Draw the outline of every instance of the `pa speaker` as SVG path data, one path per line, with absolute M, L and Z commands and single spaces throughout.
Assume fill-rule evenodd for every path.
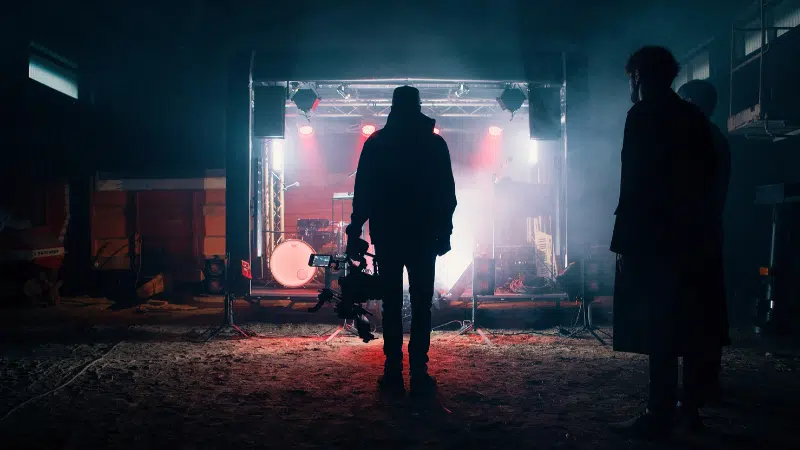
M 253 137 L 258 138 L 277 138 L 281 139 L 285 137 L 285 120 L 286 88 L 283 86 L 258 86 L 253 88 Z
M 478 295 L 487 296 L 494 295 L 496 286 L 496 265 L 494 259 L 482 258 L 475 258 L 472 265 L 473 269 L 473 295 Z
M 529 116 L 530 138 L 538 140 L 560 140 L 562 130 L 561 117 L 561 86 L 555 87 L 534 87 L 529 90 Z
M 225 280 L 226 278 L 226 266 L 225 260 L 217 256 L 205 260 L 204 269 L 204 283 L 206 293 L 213 295 L 220 295 L 226 292 Z

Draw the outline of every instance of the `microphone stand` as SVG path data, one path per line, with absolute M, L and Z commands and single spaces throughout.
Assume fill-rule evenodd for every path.
M 471 312 L 471 320 L 465 320 L 462 326 L 457 333 L 456 337 L 474 332 L 480 336 L 485 344 L 492 345 L 492 343 L 488 336 L 478 325 L 476 321 L 477 317 L 477 297 L 473 287 Z M 497 172 L 492 172 L 492 182 L 490 211 L 491 215 L 491 250 L 492 260 L 495 260 L 496 254 L 496 212 L 495 203 L 496 185 L 499 180 Z M 509 158 L 504 161 L 499 170 L 501 170 L 514 159 Z M 473 285 L 474 287 L 474 263 L 469 266 L 473 268 Z M 497 273 L 492 273 L 491 276 L 495 277 Z

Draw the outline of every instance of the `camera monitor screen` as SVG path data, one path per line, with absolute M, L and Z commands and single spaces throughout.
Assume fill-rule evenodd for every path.
M 328 267 L 330 264 L 332 256 L 328 255 L 312 254 L 309 261 L 309 266 L 314 267 Z

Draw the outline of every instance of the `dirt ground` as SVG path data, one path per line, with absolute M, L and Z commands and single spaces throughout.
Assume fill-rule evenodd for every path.
M 492 345 L 487 345 L 477 336 L 458 336 L 452 331 L 434 333 L 430 366 L 439 383 L 438 401 L 425 404 L 380 398 L 374 385 L 382 364 L 381 340 L 367 344 L 347 335 L 325 344 L 324 339 L 332 325 L 288 325 L 246 324 L 260 336 L 241 340 L 228 333 L 202 344 L 205 327 L 189 325 L 94 325 L 75 328 L 64 322 L 60 328 L 23 326 L 21 334 L 5 334 L 0 349 L 0 434 L 3 448 L 85 449 L 90 448 L 149 449 L 244 448 L 329 449 L 515 448 L 566 449 L 689 448 L 791 448 L 796 436 L 796 407 L 800 394 L 800 352 L 768 345 L 743 334 L 724 355 L 725 403 L 703 411 L 710 429 L 702 437 L 676 437 L 671 443 L 656 445 L 621 438 L 608 431 L 606 424 L 623 419 L 642 411 L 646 385 L 646 360 L 642 357 L 615 353 L 593 340 L 510 333 L 491 335 Z

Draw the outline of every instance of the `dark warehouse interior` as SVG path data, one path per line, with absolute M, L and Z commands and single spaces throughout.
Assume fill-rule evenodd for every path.
M 0 18 L 0 89 L 4 114 L 0 192 L 0 432 L 5 448 L 463 448 L 791 448 L 794 407 L 800 397 L 800 290 L 792 280 L 800 279 L 800 207 L 800 7 L 799 0 L 608 0 L 487 0 L 294 2 L 195 0 L 46 1 L 8 6 Z

